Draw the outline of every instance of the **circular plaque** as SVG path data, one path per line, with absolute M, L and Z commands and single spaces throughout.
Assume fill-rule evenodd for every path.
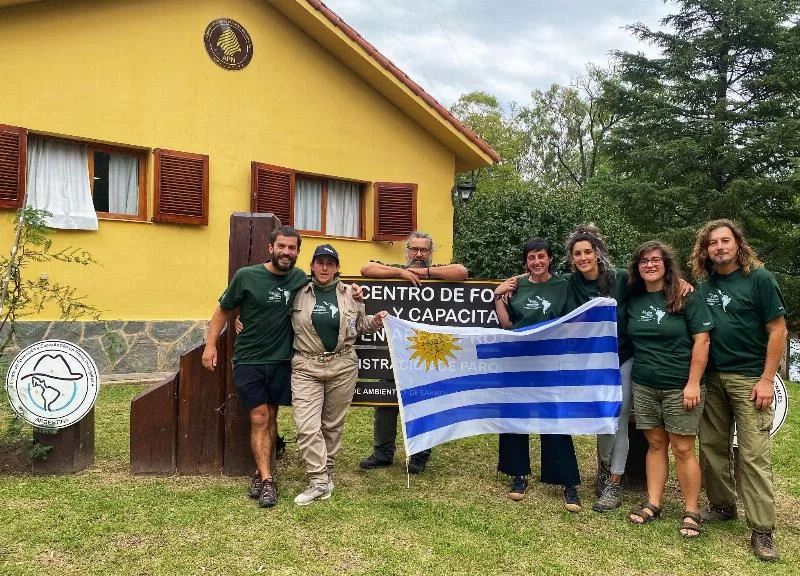
M 99 374 L 96 364 L 88 353 L 80 347 L 69 342 L 60 340 L 47 340 L 35 343 L 22 350 L 14 359 L 7 374 L 6 389 L 11 406 L 18 415 L 35 427 L 46 428 L 65 428 L 80 421 L 94 406 L 99 390 Z
M 207 53 L 217 65 L 227 70 L 239 70 L 247 66 L 252 59 L 253 47 L 251 39 L 247 31 L 236 21 L 224 17 L 213 21 L 207 26 L 204 37 L 204 42 Z

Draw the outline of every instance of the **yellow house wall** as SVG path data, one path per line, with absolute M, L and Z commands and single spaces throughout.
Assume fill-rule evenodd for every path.
M 450 261 L 452 242 L 452 209 L 449 191 L 453 182 L 455 160 L 453 154 L 264 1 L 144 0 L 127 2 L 57 1 L 0 9 L 0 77 L 4 79 L 0 95 L 0 123 L 25 127 L 32 132 L 42 132 L 134 146 L 209 154 L 210 160 L 210 214 L 208 227 L 100 220 L 99 231 L 58 231 L 54 236 L 55 247 L 78 246 L 88 249 L 101 265 L 87 267 L 52 265 L 30 271 L 75 286 L 109 319 L 200 319 L 208 317 L 227 281 L 229 216 L 234 211 L 249 211 L 250 163 L 256 161 L 289 167 L 300 171 L 366 181 L 416 182 L 418 186 L 417 227 L 434 235 L 437 263 Z M 341 253 L 343 275 L 357 275 L 360 266 L 369 260 L 402 261 L 402 243 L 373 242 L 373 191 L 366 194 L 366 241 L 306 237 L 298 263 L 306 269 L 314 245 L 329 240 Z M 253 40 L 254 56 L 249 66 L 240 71 L 226 71 L 214 64 L 204 51 L 203 34 L 209 22 L 220 17 L 232 18 L 244 26 Z M 0 251 L 12 245 L 11 213 L 0 221 Z M 148 216 L 152 215 L 152 156 L 148 164 Z M 38 319 L 56 318 L 51 312 Z

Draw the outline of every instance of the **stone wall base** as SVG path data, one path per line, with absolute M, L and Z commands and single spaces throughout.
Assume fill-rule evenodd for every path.
M 204 342 L 208 320 L 150 321 L 21 321 L 16 324 L 13 340 L 3 354 L 5 360 L 10 361 L 21 349 L 40 340 L 53 339 L 65 340 L 83 347 L 95 361 L 101 374 L 105 375 L 114 374 L 174 372 L 178 370 L 181 355 Z

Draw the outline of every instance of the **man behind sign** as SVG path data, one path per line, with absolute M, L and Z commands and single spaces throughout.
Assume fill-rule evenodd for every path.
M 715 324 L 711 337 L 706 403 L 700 426 L 699 435 L 702 452 L 702 473 L 710 506 L 702 515 L 705 522 L 732 520 L 737 517 L 732 455 L 733 429 L 736 424 L 741 472 L 741 497 L 751 534 L 751 549 L 760 560 L 777 561 L 779 555 L 772 538 L 776 517 L 770 450 L 770 435 L 774 414 L 773 408 L 774 380 L 787 337 L 784 302 L 775 278 L 763 267 L 738 226 L 730 220 L 716 220 L 707 223 L 698 233 L 691 259 L 693 275 L 700 280 L 698 291 L 709 307 Z
M 434 279 L 450 281 L 464 281 L 468 275 L 468 270 L 461 264 L 432 265 L 432 256 L 434 248 L 432 237 L 425 232 L 413 231 L 407 240 L 405 254 L 406 263 L 388 265 L 373 260 L 361 268 L 361 276 L 365 278 L 396 279 L 406 280 L 418 286 L 422 279 Z M 399 410 L 396 406 L 375 407 L 373 453 L 360 462 L 360 467 L 365 470 L 390 466 L 393 462 L 396 447 L 397 421 Z M 411 455 L 408 464 L 408 472 L 412 474 L 423 472 L 432 451 L 428 449 L 416 454 Z

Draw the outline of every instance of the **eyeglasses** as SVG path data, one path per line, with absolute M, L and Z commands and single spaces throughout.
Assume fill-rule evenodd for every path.
M 638 261 L 638 265 L 641 267 L 645 267 L 651 264 L 654 266 L 660 266 L 663 262 L 663 257 L 653 257 L 651 258 L 643 258 Z
M 424 254 L 428 254 L 431 250 L 428 248 L 422 248 L 408 247 L 408 251 L 414 253 Z

